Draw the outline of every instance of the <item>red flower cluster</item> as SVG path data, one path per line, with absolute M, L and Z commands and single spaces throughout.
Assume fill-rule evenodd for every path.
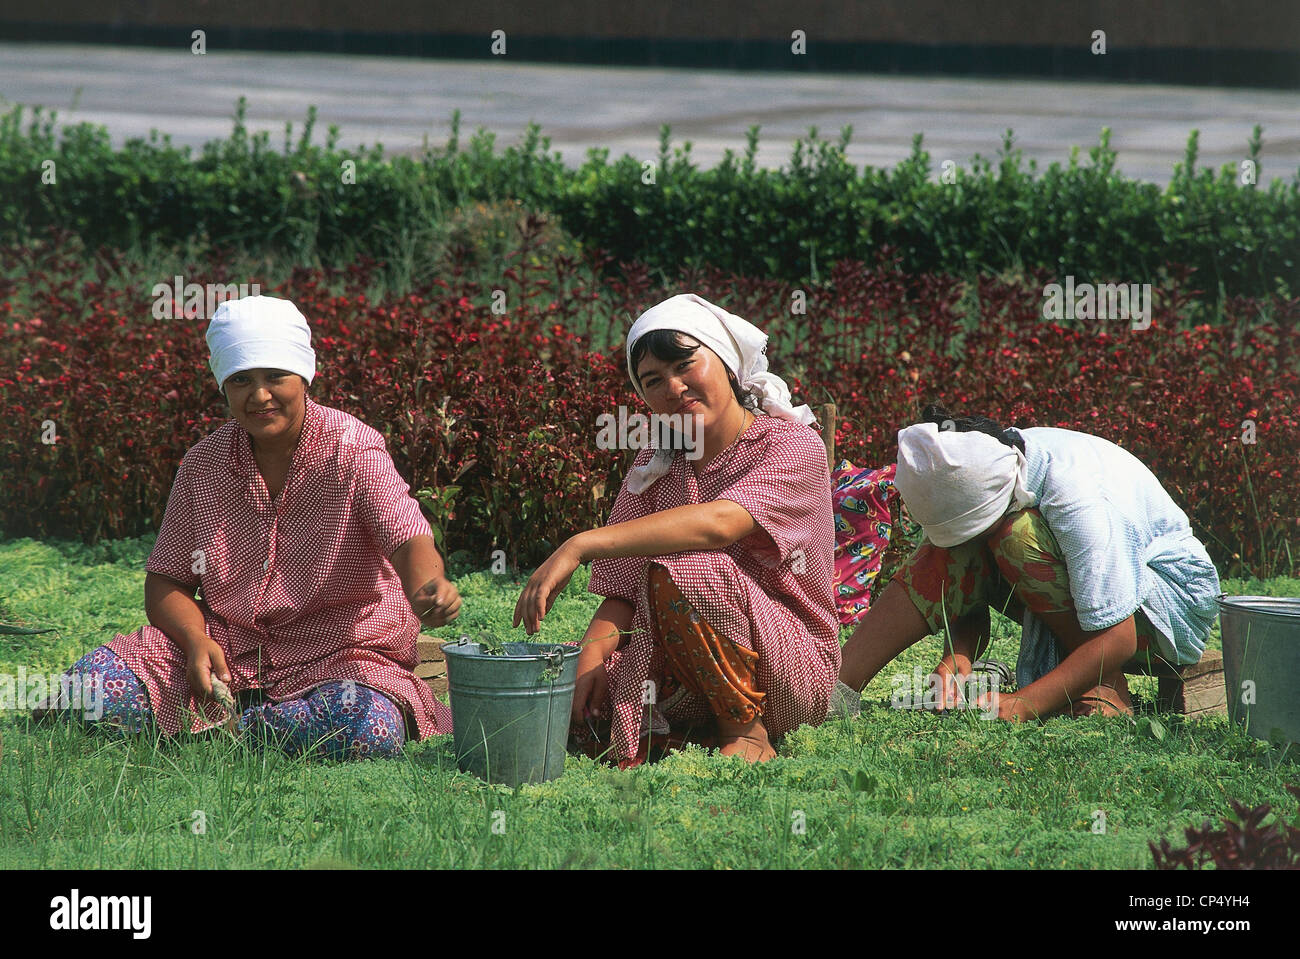
M 356 415 L 383 433 L 398 469 L 414 488 L 457 489 L 449 514 L 438 517 L 451 549 L 485 562 L 494 548 L 523 566 L 535 563 L 567 536 L 605 520 L 632 453 L 597 449 L 598 416 L 641 405 L 625 375 L 618 341 L 635 315 L 674 292 L 693 290 L 764 327 L 771 334 L 770 361 L 804 402 L 838 404 L 837 452 L 862 467 L 892 462 L 898 429 L 915 420 L 925 402 L 941 401 L 956 414 L 981 413 L 1009 425 L 1066 427 L 1095 433 L 1123 445 L 1145 462 L 1184 510 L 1225 574 L 1293 572 L 1299 533 L 1300 381 L 1290 343 L 1300 302 L 1231 300 L 1215 326 L 1187 324 L 1192 293 L 1185 272 L 1155 287 L 1151 327 L 1136 331 L 1125 321 L 1078 321 L 1068 328 L 1042 319 L 1044 275 L 1016 282 L 984 277 L 972 286 L 941 275 L 905 275 L 885 250 L 877 264 L 839 263 L 826 283 L 795 298 L 787 284 L 704 271 L 659 286 L 635 264 L 598 283 L 564 257 L 502 274 L 506 313 L 493 313 L 494 291 L 463 279 L 441 280 L 378 302 L 366 297 L 377 264 L 361 262 L 345 271 L 299 269 L 281 289 L 263 291 L 294 300 L 312 324 L 319 365 L 312 398 Z M 128 286 L 99 261 L 86 281 L 86 262 L 55 247 L 40 255 L 0 248 L 0 512 L 6 536 L 117 537 L 158 528 L 179 457 L 230 416 L 208 370 L 203 320 L 153 320 L 148 282 Z M 258 277 L 229 277 L 218 256 L 187 280 L 257 282 Z

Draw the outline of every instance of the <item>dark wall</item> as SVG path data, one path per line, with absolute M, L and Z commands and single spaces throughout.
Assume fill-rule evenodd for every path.
M 593 0 L 551 3 L 517 0 L 448 3 L 437 0 L 307 0 L 285 5 L 243 0 L 0 0 L 0 38 L 56 42 L 100 42 L 160 45 L 188 44 L 190 29 L 204 28 L 210 47 L 319 50 L 476 58 L 490 56 L 488 35 L 499 28 L 507 33 L 508 55 L 519 59 L 746 68 L 1050 75 L 1181 82 L 1300 86 L 1300 4 L 1295 0 L 1154 0 L 1144 3 L 1121 0 L 1009 0 L 981 3 L 946 0 L 754 0 L 744 3 L 661 0 L 624 4 Z M 790 35 L 797 28 L 807 32 L 808 56 L 792 56 Z M 1099 58 L 1090 52 L 1093 30 L 1105 30 L 1108 54 Z

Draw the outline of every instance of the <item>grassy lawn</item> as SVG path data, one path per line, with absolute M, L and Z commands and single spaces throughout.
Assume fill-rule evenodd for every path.
M 1059 719 L 1016 727 L 967 715 L 942 716 L 889 709 L 890 675 L 934 664 L 940 642 L 934 637 L 901 657 L 865 690 L 863 715 L 792 732 L 774 762 L 753 767 L 690 748 L 652 766 L 621 772 L 572 756 L 560 780 L 515 791 L 486 785 L 456 770 L 449 736 L 408 745 L 402 759 L 346 763 L 300 760 L 250 750 L 224 733 L 169 742 L 90 735 L 61 724 L 35 726 L 22 713 L 0 712 L 0 868 L 360 867 L 880 867 L 1143 868 L 1151 865 L 1147 840 L 1181 840 L 1181 828 L 1227 814 L 1229 798 L 1254 805 L 1267 801 L 1290 820 L 1297 805 L 1282 787 L 1299 781 L 1295 750 L 1250 740 L 1221 719 L 1193 722 L 1162 716 L 1156 728 L 1124 718 Z M 141 590 L 153 536 L 96 545 L 20 540 L 0 543 L 0 621 L 58 629 L 41 635 L 0 635 L 0 672 L 57 672 L 97 645 L 146 623 Z M 435 631 L 449 637 L 484 627 L 505 635 L 523 579 L 452 568 L 466 604 L 456 627 Z M 580 636 L 599 599 L 584 592 L 588 573 L 581 569 L 543 626 L 543 641 Z M 1226 592 L 1300 595 L 1300 579 L 1223 582 Z M 1019 628 L 998 617 L 992 656 L 1014 662 Z M 1150 708 L 1154 683 L 1134 683 L 1141 707 Z M 1105 833 L 1092 831 L 1098 809 L 1105 814 Z

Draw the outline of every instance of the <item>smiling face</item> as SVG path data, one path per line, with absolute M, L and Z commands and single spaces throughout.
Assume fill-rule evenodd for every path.
M 635 372 L 652 412 L 665 414 L 678 413 L 699 416 L 698 427 L 706 437 L 714 433 L 722 422 L 733 422 L 739 406 L 728 369 L 714 352 L 689 335 L 679 333 L 675 335 L 677 345 L 694 351 L 689 355 L 681 358 L 661 359 L 648 349 L 636 362 Z
M 300 375 L 282 370 L 261 368 L 237 372 L 226 379 L 223 386 L 232 414 L 252 438 L 256 449 L 272 450 L 282 446 L 290 448 L 296 441 L 305 417 L 306 382 Z

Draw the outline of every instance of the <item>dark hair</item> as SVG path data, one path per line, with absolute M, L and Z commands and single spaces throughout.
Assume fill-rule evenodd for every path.
M 1007 446 L 1017 448 L 1024 454 L 1025 450 L 1023 439 L 1007 430 L 995 421 L 987 417 L 978 415 L 963 417 L 955 417 L 942 405 L 932 403 L 925 406 L 922 412 L 922 422 L 933 423 L 940 426 L 941 432 L 945 428 L 959 432 L 978 431 L 991 436 Z
M 686 339 L 689 335 L 675 330 L 659 329 L 647 333 L 640 337 L 632 348 L 629 364 L 629 375 L 639 387 L 640 380 L 635 371 L 647 353 L 664 362 L 672 362 L 690 357 L 703 345 L 696 340 L 693 345 Z M 757 405 L 757 399 L 752 393 L 742 392 L 735 375 L 728 369 L 727 374 L 735 397 L 742 408 L 754 409 Z

